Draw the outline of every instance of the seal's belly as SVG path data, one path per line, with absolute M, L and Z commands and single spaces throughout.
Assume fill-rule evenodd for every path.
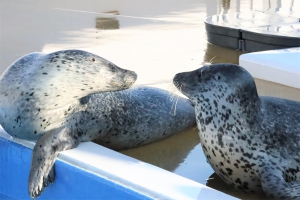
M 247 193 L 259 193 L 263 192 L 260 180 L 256 173 L 256 164 L 254 160 L 244 159 L 239 156 L 241 154 L 237 154 L 234 158 L 232 155 L 228 156 L 229 152 L 221 148 L 210 146 L 206 143 L 202 144 L 204 153 L 207 157 L 207 161 L 218 175 L 229 185 L 232 187 L 240 190 Z

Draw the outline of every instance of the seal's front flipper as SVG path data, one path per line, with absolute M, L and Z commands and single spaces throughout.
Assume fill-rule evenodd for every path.
M 280 170 L 275 168 L 277 167 L 273 165 L 265 165 L 260 171 L 261 178 L 261 182 L 263 189 L 267 195 L 273 199 L 300 199 L 300 181 L 286 182 L 286 181 L 283 177 L 283 172 Z
M 49 173 L 48 176 L 43 178 L 43 185 L 44 187 L 48 187 L 50 184 L 54 182 L 55 178 L 55 168 L 54 166 L 52 167 L 51 168 Z
M 33 150 L 33 152 L 30 171 L 28 183 L 29 194 L 31 198 L 35 198 L 39 196 L 43 190 L 47 186 L 54 181 L 55 177 L 55 173 L 53 165 L 57 156 L 59 152 L 69 149 L 75 148 L 80 143 L 80 139 L 71 133 L 69 129 L 62 127 L 48 132 L 43 135 L 37 142 Z

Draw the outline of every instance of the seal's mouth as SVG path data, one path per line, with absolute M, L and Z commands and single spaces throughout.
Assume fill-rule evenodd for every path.
M 173 83 L 179 92 L 183 94 L 188 97 L 191 95 L 188 95 L 187 91 L 189 91 L 189 89 L 185 79 L 185 77 L 182 77 L 182 73 L 178 73 L 180 74 L 176 74 L 173 79 Z
M 134 84 L 137 79 L 137 75 L 136 73 L 132 71 L 126 70 L 126 72 L 121 79 L 121 81 L 119 77 L 110 80 L 110 86 L 112 86 L 111 91 L 128 89 L 129 88 Z
M 191 72 L 183 72 L 175 75 L 173 79 L 173 83 L 175 86 L 179 91 L 180 92 L 189 98 L 193 97 L 192 96 L 193 90 L 194 92 L 194 87 L 191 86 L 190 79 L 193 79 Z
M 180 90 L 182 89 L 180 89 L 182 86 L 180 74 L 176 74 L 173 79 L 173 83 L 177 89 L 181 92 Z
M 124 82 L 123 86 L 124 88 L 128 88 L 132 86 L 135 82 L 137 79 L 137 75 L 136 73 L 132 71 L 127 71 L 129 72 L 124 78 Z

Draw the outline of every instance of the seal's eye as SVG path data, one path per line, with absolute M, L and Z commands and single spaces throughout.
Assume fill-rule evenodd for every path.
M 217 76 L 217 80 L 220 80 L 221 78 L 221 76 Z

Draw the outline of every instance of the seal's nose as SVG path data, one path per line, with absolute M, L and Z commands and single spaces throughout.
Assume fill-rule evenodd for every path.
M 178 77 L 176 76 L 179 74 L 176 74 L 173 78 L 173 83 L 175 84 L 177 81 Z
M 180 81 L 181 77 L 180 79 L 181 75 L 180 74 L 182 73 L 179 73 L 175 75 L 173 79 L 173 83 L 176 87 L 178 90 L 180 87 Z
M 125 83 L 126 86 L 129 87 L 133 85 L 137 79 L 137 74 L 133 71 L 127 70 L 126 76 L 124 77 Z

